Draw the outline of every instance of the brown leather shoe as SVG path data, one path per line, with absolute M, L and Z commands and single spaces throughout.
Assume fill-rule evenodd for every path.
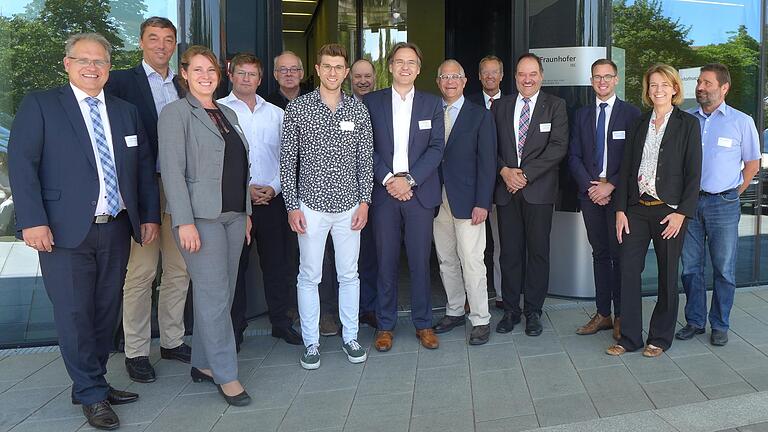
M 652 358 L 660 356 L 663 352 L 664 351 L 662 348 L 654 346 L 655 345 L 647 344 L 643 352 L 643 356 Z
M 381 330 L 376 333 L 376 337 L 374 345 L 377 351 L 384 352 L 388 351 L 391 349 L 393 341 L 393 333 L 390 331 L 385 331 Z
M 598 331 L 610 329 L 614 326 L 610 316 L 603 316 L 596 312 L 589 321 L 584 326 L 580 327 L 576 330 L 576 334 L 583 335 L 589 335 L 597 333 Z
M 618 344 L 616 344 L 611 346 L 606 350 L 606 354 L 613 356 L 619 356 L 625 353 L 626 353 L 626 349 L 622 346 Z
M 439 340 L 437 336 L 434 332 L 432 328 L 427 328 L 425 329 L 417 330 L 416 335 L 419 339 L 422 346 L 429 349 L 434 349 L 438 348 L 439 344 Z
M 615 317 L 613 323 L 613 335 L 614 340 L 618 341 L 621 337 L 620 324 L 621 318 L 619 317 Z

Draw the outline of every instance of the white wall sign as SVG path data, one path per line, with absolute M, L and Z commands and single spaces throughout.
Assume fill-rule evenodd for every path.
M 591 86 L 590 78 L 591 74 L 590 68 L 592 63 L 598 59 L 607 57 L 605 47 L 562 47 L 558 48 L 538 48 L 529 50 L 541 58 L 544 68 L 544 77 L 543 86 Z
M 685 99 L 695 99 L 696 95 L 696 87 L 698 78 L 700 74 L 700 67 L 695 67 L 691 68 L 687 68 L 678 70 L 683 86 L 683 95 Z

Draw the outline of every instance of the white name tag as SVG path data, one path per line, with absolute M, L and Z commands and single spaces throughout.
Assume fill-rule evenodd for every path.
M 354 129 L 354 122 L 350 121 L 340 121 L 339 126 L 342 131 L 353 131 Z
M 420 120 L 418 123 L 420 131 L 421 130 L 431 129 L 432 128 L 431 124 L 431 120 Z
M 551 123 L 541 123 L 540 126 L 540 132 L 550 132 L 551 130 Z
M 730 138 L 719 137 L 718 140 L 717 144 L 718 146 L 730 148 L 733 144 L 733 140 Z
M 136 147 L 138 144 L 137 137 L 136 135 L 133 135 L 129 136 L 125 136 L 125 142 L 127 147 Z
M 623 139 L 621 140 L 625 139 L 625 131 L 621 130 L 623 131 L 613 131 L 612 134 L 612 138 L 616 140 Z

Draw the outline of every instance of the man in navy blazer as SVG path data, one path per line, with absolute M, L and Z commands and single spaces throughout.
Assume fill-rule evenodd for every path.
M 614 88 L 618 82 L 617 68 L 614 62 L 608 59 L 599 59 L 591 65 L 591 82 L 596 95 L 595 103 L 583 107 L 576 111 L 572 123 L 568 159 L 569 169 L 577 184 L 580 204 L 589 242 L 593 250 L 593 266 L 595 285 L 595 298 L 597 311 L 585 325 L 577 329 L 576 333 L 582 335 L 593 334 L 602 330 L 613 329 L 613 336 L 617 341 L 620 336 L 620 299 L 621 285 L 619 253 L 619 246 L 615 233 L 615 207 L 613 192 L 618 182 L 619 172 L 626 136 L 641 113 L 638 108 L 617 98 Z M 610 316 L 613 304 L 613 320 Z
M 410 273 L 412 318 L 422 345 L 430 349 L 438 348 L 439 342 L 432 328 L 432 316 L 430 278 L 430 259 L 434 210 L 441 203 L 440 186 L 437 169 L 443 157 L 444 131 L 442 103 L 439 97 L 415 90 L 414 82 L 420 71 L 422 56 L 420 49 L 412 43 L 399 43 L 394 45 L 388 56 L 389 71 L 393 76 L 393 87 L 365 95 L 364 101 L 370 113 L 374 137 L 374 185 L 372 195 L 372 206 L 378 266 L 377 292 L 378 300 L 377 316 L 378 328 L 375 346 L 378 351 L 388 351 L 392 347 L 393 333 L 397 318 L 397 291 L 400 245 L 404 235 Z
M 45 288 L 52 302 L 62 358 L 72 381 L 72 402 L 81 404 L 90 425 L 102 429 L 113 429 L 119 426 L 119 420 L 110 405 L 135 401 L 138 395 L 113 389 L 104 378 L 113 332 L 120 308 L 121 293 L 132 237 L 138 242 L 151 243 L 157 235 L 159 227 L 159 199 L 152 155 L 135 106 L 117 98 L 104 95 L 103 88 L 109 73 L 111 45 L 100 34 L 76 34 L 67 39 L 64 63 L 70 83 L 58 88 L 28 94 L 22 101 L 12 127 L 9 145 L 9 170 L 16 208 L 18 236 L 38 252 Z
M 445 133 L 446 141 L 443 160 L 439 170 L 442 187 L 442 203 L 434 223 L 434 238 L 441 276 L 447 297 L 446 314 L 434 327 L 436 333 L 443 333 L 465 324 L 465 301 L 470 305 L 469 319 L 472 326 L 469 343 L 473 345 L 480 345 L 488 342 L 490 334 L 487 281 L 484 253 L 486 245 L 486 230 L 485 225 L 491 206 L 495 179 L 496 157 L 496 142 L 495 123 L 490 112 L 484 107 L 465 100 L 463 90 L 467 80 L 463 67 L 456 60 L 448 59 L 440 65 L 437 84 L 443 96 Z
M 158 241 L 149 246 L 133 242 L 123 293 L 123 307 L 122 318 L 124 339 L 125 364 L 129 377 L 134 381 L 144 383 L 156 381 L 155 370 L 149 360 L 151 333 L 152 299 L 152 287 L 155 280 L 159 262 L 162 262 L 162 274 L 158 290 L 157 309 L 161 358 L 190 363 L 192 349 L 182 341 L 185 334 L 184 313 L 189 284 L 189 278 L 183 258 L 172 235 L 171 215 L 165 212 L 165 194 L 160 184 L 161 220 L 161 229 Z M 164 106 L 184 96 L 185 92 L 179 84 L 178 77 L 168 65 L 176 49 L 176 29 L 171 21 L 163 17 L 149 17 L 140 26 L 140 47 L 143 52 L 143 59 L 137 67 L 112 72 L 105 87 L 106 93 L 128 101 L 137 107 L 147 134 L 149 145 L 156 159 L 158 152 L 158 116 Z

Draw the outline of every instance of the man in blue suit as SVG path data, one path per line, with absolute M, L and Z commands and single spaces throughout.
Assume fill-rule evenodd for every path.
M 377 286 L 378 305 L 377 312 L 378 330 L 374 346 L 380 351 L 387 351 L 392 348 L 393 332 L 397 318 L 397 291 L 400 245 L 404 235 L 410 273 L 412 319 L 421 343 L 425 348 L 436 349 L 440 342 L 432 329 L 430 277 L 430 258 L 432 239 L 432 226 L 435 208 L 441 204 L 440 185 L 437 170 L 443 155 L 444 133 L 442 102 L 438 97 L 414 89 L 414 82 L 420 71 L 422 56 L 420 49 L 412 43 L 396 43 L 386 59 L 393 77 L 393 87 L 365 95 L 364 101 L 370 113 L 374 137 L 374 186 L 372 194 L 372 209 L 374 221 L 374 236 L 377 247 L 378 275 Z
M 569 169 L 577 184 L 580 203 L 589 241 L 593 251 L 593 267 L 595 284 L 596 314 L 583 326 L 578 328 L 576 333 L 582 335 L 593 334 L 602 330 L 613 329 L 613 336 L 617 341 L 620 337 L 620 302 L 621 282 L 619 262 L 619 246 L 615 233 L 615 207 L 612 197 L 619 175 L 626 135 L 640 115 L 640 109 L 617 98 L 615 88 L 619 80 L 615 63 L 608 59 L 599 59 L 591 65 L 591 82 L 596 95 L 595 103 L 583 107 L 576 111 L 572 124 L 568 156 Z M 614 319 L 611 318 L 612 303 Z
M 445 133 L 446 141 L 443 160 L 439 170 L 442 187 L 442 203 L 434 223 L 434 237 L 442 281 L 447 295 L 446 315 L 433 327 L 436 333 L 444 333 L 465 323 L 464 304 L 468 301 L 470 308 L 469 317 L 472 327 L 469 344 L 480 345 L 488 342 L 490 334 L 487 281 L 484 253 L 486 245 L 486 235 L 485 222 L 491 209 L 495 178 L 496 158 L 496 128 L 491 113 L 484 107 L 465 100 L 463 90 L 467 80 L 463 67 L 456 60 L 448 59 L 441 64 L 436 82 L 443 96 Z
M 16 207 L 18 237 L 38 252 L 45 288 L 52 302 L 62 358 L 72 382 L 72 403 L 81 404 L 89 425 L 101 429 L 116 429 L 120 421 L 110 405 L 133 402 L 139 395 L 113 389 L 104 378 L 114 328 L 117 321 L 132 236 L 137 242 L 150 243 L 156 238 L 159 228 L 159 199 L 153 159 L 137 110 L 133 105 L 114 97 L 104 95 L 103 88 L 109 74 L 111 45 L 100 34 L 76 34 L 67 39 L 64 63 L 70 83 L 58 88 L 28 94 L 21 103 L 12 128 L 9 146 L 9 169 Z

